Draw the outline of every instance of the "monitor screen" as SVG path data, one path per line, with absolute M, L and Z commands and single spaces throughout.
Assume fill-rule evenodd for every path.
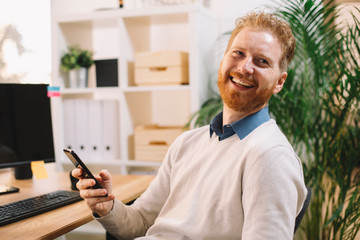
M 20 165 L 28 164 L 33 161 L 38 161 L 55 162 L 50 102 L 50 98 L 47 95 L 47 84 L 10 84 L 4 83 L 0 85 L 0 168 L 9 167 Z

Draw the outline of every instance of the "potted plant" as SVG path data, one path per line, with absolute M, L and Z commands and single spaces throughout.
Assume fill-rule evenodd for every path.
M 336 5 L 334 0 L 329 0 L 325 2 L 312 0 L 281 0 L 278 10 L 279 15 L 287 20 L 292 27 L 297 43 L 297 49 L 292 63 L 289 67 L 289 74 L 282 91 L 271 99 L 269 108 L 281 128 L 291 140 L 297 151 L 302 157 L 304 164 L 304 175 L 306 183 L 312 188 L 313 196 L 307 213 L 297 234 L 298 239 L 331 239 L 340 240 L 354 239 L 360 230 L 360 175 L 358 169 L 360 158 L 360 113 L 359 109 L 360 95 L 360 63 L 358 59 L 360 52 L 360 21 L 354 16 L 349 20 L 350 26 L 343 23 L 337 24 L 336 19 L 342 5 Z M 360 10 L 354 8 L 353 12 L 360 12 Z
M 60 69 L 65 72 L 69 74 L 69 88 L 83 87 L 87 87 L 88 83 L 88 70 L 94 62 L 92 56 L 92 52 L 88 50 L 84 50 L 77 46 L 69 46 L 67 52 L 62 55 L 60 63 Z
M 301 157 L 303 161 L 305 183 L 312 189 L 312 198 L 308 209 L 299 229 L 296 233 L 295 239 L 349 240 L 354 238 L 360 233 L 360 172 L 359 168 L 360 158 L 360 112 L 359 108 L 360 98 L 360 42 L 360 21 L 353 15 L 349 26 L 345 26 L 344 31 L 340 31 L 339 25 L 335 22 L 340 7 L 336 5 L 334 0 L 328 0 L 326 5 L 323 1 L 307 0 L 280 0 L 277 6 L 276 12 L 290 23 L 297 42 L 297 46 L 294 58 L 288 69 L 288 76 L 282 91 L 272 97 L 269 103 L 269 111 Z M 208 124 L 213 114 L 221 109 L 220 97 L 216 95 L 203 104 L 200 110 L 192 116 L 196 119 L 195 126 Z M 355 8 L 353 12 L 360 13 L 360 9 Z

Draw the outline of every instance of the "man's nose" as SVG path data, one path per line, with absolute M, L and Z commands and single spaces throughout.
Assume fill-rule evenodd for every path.
M 239 71 L 243 74 L 245 74 L 250 75 L 254 73 L 254 68 L 252 58 L 248 57 L 249 58 L 241 59 L 243 60 L 239 62 L 238 67 Z

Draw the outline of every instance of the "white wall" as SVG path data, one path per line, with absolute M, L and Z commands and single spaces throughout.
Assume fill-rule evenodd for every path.
M 0 82 L 49 83 L 51 74 L 51 33 L 50 0 L 16 0 L 6 1 L 2 0 L 0 3 Z M 262 0 L 210 0 L 210 10 L 218 17 L 220 24 L 219 32 L 223 32 L 231 30 L 234 26 L 235 19 L 250 10 L 256 8 L 263 7 L 270 1 Z M 117 7 L 118 0 L 62 0 L 59 6 L 52 6 L 59 12 L 66 8 L 68 13 L 84 12 L 89 11 L 95 7 L 100 8 Z M 138 7 L 145 2 L 141 0 L 124 0 L 126 8 Z M 147 2 L 156 2 L 149 0 Z
M 246 0 L 212 0 L 210 6 L 211 11 L 219 18 L 220 24 L 220 31 L 223 32 L 228 31 L 233 29 L 236 18 L 237 18 L 249 11 L 253 9 L 260 8 L 265 8 L 270 1 L 266 0 L 250 0 L 252 1 Z
M 252 9 L 259 8 L 263 8 L 267 5 L 271 4 L 272 1 L 266 0 L 200 0 L 182 0 L 183 2 L 204 1 L 208 1 L 210 10 L 218 17 L 221 24 L 222 30 L 226 31 L 230 30 L 234 26 L 234 22 L 236 18 L 247 12 Z M 64 10 L 69 13 L 84 12 L 91 11 L 92 9 L 111 8 L 116 8 L 117 6 L 118 0 L 64 0 L 59 2 L 59 4 L 52 7 L 58 12 L 63 12 Z M 157 5 L 156 2 L 161 2 L 154 0 L 124 0 L 124 8 L 128 8 L 147 7 Z M 181 2 L 181 0 L 169 0 L 166 2 Z
M 50 11 L 50 0 L 36 0 L 32 1 L 24 0 L 16 0 L 8 1 L 2 0 L 0 3 L 0 82 L 14 82 L 37 83 L 49 83 L 51 78 L 51 46 Z

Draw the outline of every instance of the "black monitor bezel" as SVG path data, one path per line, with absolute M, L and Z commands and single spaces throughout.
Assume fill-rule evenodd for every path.
M 51 132 L 52 138 L 52 142 L 53 150 L 52 148 L 53 156 L 53 157 L 46 158 L 40 159 L 32 159 L 20 160 L 15 162 L 11 162 L 1 163 L 0 161 L 0 169 L 5 168 L 19 167 L 23 166 L 27 166 L 31 164 L 31 162 L 39 161 L 43 161 L 45 163 L 54 163 L 55 161 L 55 144 L 53 127 L 52 110 L 51 105 L 52 105 L 51 101 L 51 97 L 49 102 L 50 106 L 49 110 L 50 116 Z M 0 83 L 0 87 L 2 85 L 38 85 L 49 86 L 49 84 L 37 83 L 39 84 L 29 83 Z

